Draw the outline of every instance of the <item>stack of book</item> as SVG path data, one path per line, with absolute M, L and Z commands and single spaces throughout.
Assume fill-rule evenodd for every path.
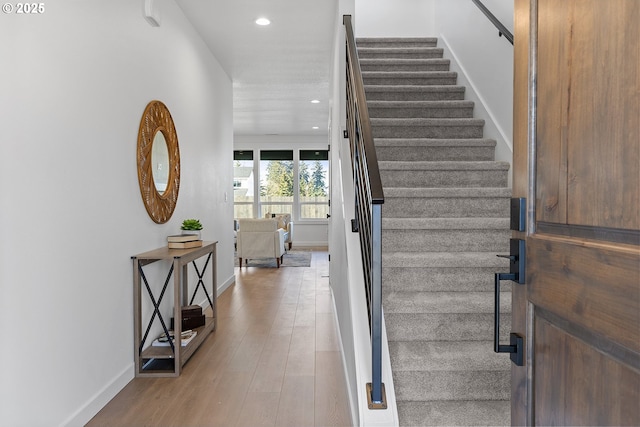
M 190 248 L 201 247 L 203 244 L 202 240 L 200 240 L 198 235 L 181 234 L 179 235 L 171 235 L 167 237 L 168 245 L 169 249 L 185 249 Z
M 152 346 L 157 347 L 167 347 L 170 345 L 169 340 L 175 343 L 175 337 L 172 329 L 169 333 L 169 337 L 164 333 L 158 338 L 152 342 Z M 181 346 L 185 346 L 193 340 L 197 334 L 197 331 L 190 330 L 186 330 L 181 333 Z

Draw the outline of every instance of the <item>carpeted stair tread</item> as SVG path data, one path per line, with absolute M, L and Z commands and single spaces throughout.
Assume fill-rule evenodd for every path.
M 510 400 L 474 400 L 472 401 L 432 401 L 427 403 L 418 401 L 406 401 L 398 402 L 398 410 L 400 421 L 400 426 L 420 426 L 424 427 L 439 426 L 505 426 L 510 425 Z
M 509 357 L 496 357 L 493 346 L 493 341 L 391 341 L 389 345 L 390 359 L 397 363 L 398 371 L 410 371 L 417 372 L 429 370 L 438 371 L 470 371 L 477 370 L 482 371 L 503 370 L 509 365 Z M 474 357 L 470 358 L 471 353 Z
M 390 252 L 382 254 L 382 263 L 383 267 L 401 267 L 405 268 L 428 267 L 445 267 L 449 268 L 462 267 L 475 267 L 508 268 L 508 260 L 495 256 L 498 254 L 491 252 Z
M 431 292 L 409 291 L 405 292 L 397 291 L 383 292 L 383 302 L 386 313 L 494 313 L 494 292 Z M 507 292 L 501 292 L 501 313 L 510 313 L 511 301 L 511 294 Z

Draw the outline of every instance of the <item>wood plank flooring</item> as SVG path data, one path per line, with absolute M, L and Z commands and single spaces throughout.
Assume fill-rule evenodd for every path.
M 218 297 L 219 322 L 217 331 L 212 333 L 183 368 L 179 378 L 135 378 L 86 425 L 91 426 L 284 426 L 350 426 L 351 420 L 329 285 L 327 249 L 313 249 L 311 267 L 249 268 L 235 269 L 236 283 Z

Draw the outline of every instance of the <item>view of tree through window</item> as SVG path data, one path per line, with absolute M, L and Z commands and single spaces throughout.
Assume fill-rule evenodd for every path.
M 300 150 L 296 158 L 293 150 L 260 150 L 259 155 L 259 168 L 255 170 L 254 151 L 234 151 L 234 218 L 244 218 L 263 217 L 268 213 L 290 213 L 295 219 L 326 219 L 329 212 L 329 163 L 327 150 Z M 258 200 L 253 196 L 257 190 Z
M 324 150 L 300 150 L 299 170 L 300 200 L 300 214 L 301 218 L 326 218 L 329 211 L 329 198 L 328 175 L 329 177 L 328 151 Z
M 260 177 L 260 216 L 264 216 L 267 213 L 292 213 L 294 195 L 293 150 L 265 150 L 260 152 L 260 168 L 261 172 Z

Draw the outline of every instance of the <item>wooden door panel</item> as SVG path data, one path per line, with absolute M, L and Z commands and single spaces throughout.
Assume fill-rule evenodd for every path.
M 624 245 L 616 246 L 593 241 L 561 238 L 553 236 L 537 235 L 529 238 L 527 242 L 528 263 L 527 270 L 528 298 L 534 305 L 551 311 L 580 327 L 587 328 L 609 340 L 624 346 L 640 354 L 640 252 L 637 247 Z
M 570 92 L 567 120 L 568 134 L 568 223 L 601 227 L 628 229 L 640 229 L 638 209 L 640 205 L 639 167 L 640 129 L 640 74 L 637 69 L 640 62 L 640 3 L 636 0 L 582 0 L 569 2 L 572 10 L 565 36 L 570 39 L 569 64 L 567 87 Z M 546 25 L 541 22 L 543 32 Z
M 602 425 L 634 425 L 640 417 L 640 406 L 634 397 L 640 394 L 640 373 L 607 354 L 594 350 L 592 346 L 558 328 L 556 319 L 547 320 L 544 312 L 536 315 L 534 343 L 536 356 L 534 370 L 536 412 L 535 425 L 564 425 L 569 426 Z
M 638 185 L 640 156 L 640 74 L 637 70 L 640 59 L 640 2 L 627 0 L 590 0 L 572 1 L 540 0 L 538 6 L 538 139 L 538 174 L 546 178 L 538 183 L 538 199 L 537 220 L 542 222 L 623 229 L 640 229 L 640 189 Z
M 537 129 L 539 141 L 537 149 L 537 171 L 548 178 L 537 186 L 538 198 L 537 220 L 552 223 L 567 224 L 567 190 L 566 186 L 567 176 L 567 108 L 568 102 L 567 77 L 566 73 L 569 68 L 567 26 L 569 19 L 568 2 L 561 1 L 552 7 L 539 6 L 538 17 L 539 24 L 543 27 L 538 36 L 539 52 L 538 59 L 538 110 L 545 113 L 539 115 Z

